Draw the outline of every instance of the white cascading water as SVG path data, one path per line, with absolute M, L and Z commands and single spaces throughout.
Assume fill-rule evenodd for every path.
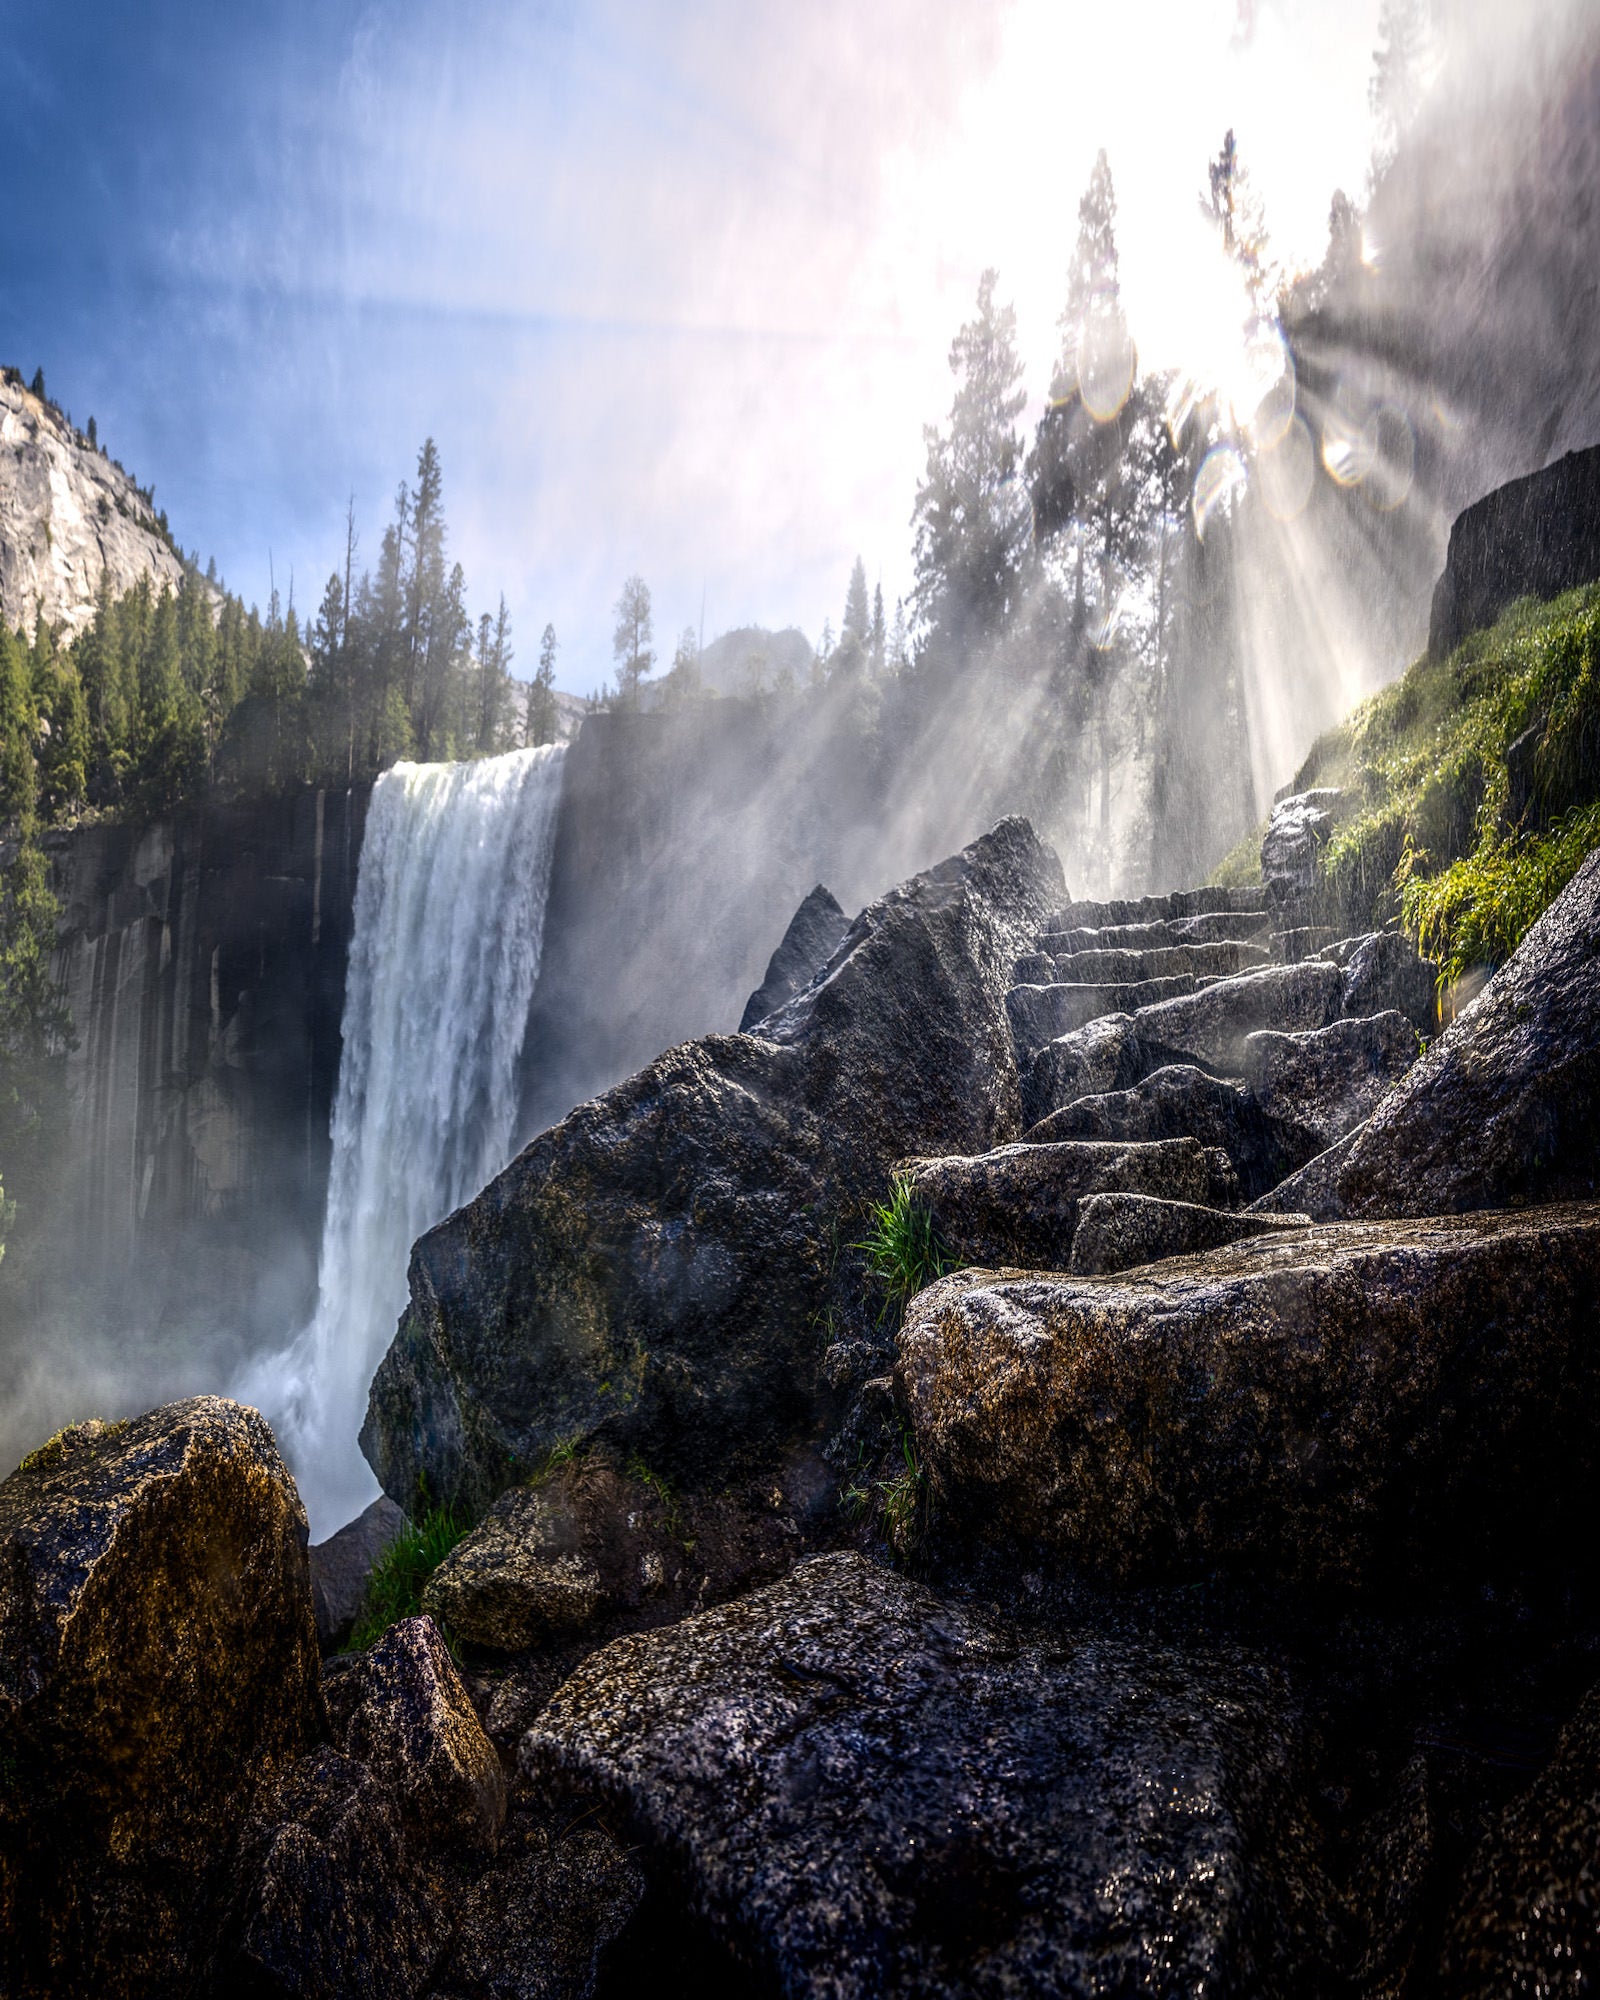
M 371 1380 L 406 1301 L 408 1253 L 417 1237 L 477 1193 L 509 1160 L 517 1112 L 519 1060 L 540 957 L 565 749 L 552 745 L 468 763 L 398 764 L 379 778 L 372 794 L 360 856 L 316 1311 L 286 1348 L 251 1365 L 235 1392 L 271 1419 L 320 1540 L 358 1512 L 379 1490 L 356 1444 Z

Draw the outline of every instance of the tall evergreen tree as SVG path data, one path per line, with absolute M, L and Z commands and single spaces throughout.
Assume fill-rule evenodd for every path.
M 527 702 L 526 741 L 529 746 L 539 746 L 555 742 L 558 731 L 558 713 L 554 689 L 557 637 L 553 624 L 548 622 L 542 634 L 537 668 L 529 690 Z
M 613 649 L 616 668 L 618 698 L 626 706 L 637 705 L 639 685 L 654 663 L 655 656 L 652 648 L 652 612 L 650 592 L 642 577 L 635 574 L 626 579 L 616 604 Z
M 1022 451 L 1015 423 L 1024 403 L 1013 309 L 995 305 L 996 272 L 988 270 L 980 281 L 976 315 L 957 332 L 948 357 L 956 386 L 947 430 L 926 429 L 927 467 L 915 500 L 914 600 L 926 634 L 926 656 L 937 671 L 951 672 L 998 636 L 1015 601 L 1028 531 L 1027 509 L 1016 480 Z
M 880 581 L 874 588 L 872 619 L 869 648 L 870 665 L 874 675 L 880 675 L 884 672 L 885 660 L 886 633 L 883 594 Z

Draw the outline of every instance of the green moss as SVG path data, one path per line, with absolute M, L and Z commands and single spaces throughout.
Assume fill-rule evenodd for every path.
M 391 1625 L 418 1612 L 423 1590 L 436 1568 L 467 1534 L 469 1525 L 446 1506 L 423 1510 L 379 1557 L 369 1577 L 364 1605 L 351 1637 L 351 1647 L 361 1650 L 375 1643 Z
M 1589 586 L 1546 604 L 1522 601 L 1443 660 L 1422 659 L 1398 683 L 1363 704 L 1339 727 L 1317 741 L 1296 776 L 1294 787 L 1339 786 L 1357 794 L 1358 805 L 1322 851 L 1317 917 L 1346 932 L 1401 917 L 1448 979 L 1470 963 L 1499 964 L 1595 843 L 1585 832 L 1587 810 L 1600 802 L 1600 586 Z M 1539 733 L 1520 788 L 1514 787 L 1508 752 L 1531 729 Z
M 108 1424 L 101 1419 L 86 1419 L 63 1427 L 20 1461 L 19 1471 L 29 1471 L 45 1468 L 60 1462 L 70 1453 L 84 1445 L 109 1439 L 127 1428 L 127 1419 Z
M 1212 886 L 1245 888 L 1259 886 L 1261 882 L 1260 850 L 1268 824 L 1264 822 L 1236 844 L 1208 878 Z
M 892 1180 L 889 1198 L 869 1209 L 867 1235 L 853 1246 L 866 1255 L 870 1276 L 884 1289 L 885 1297 L 880 1319 L 917 1292 L 957 1267 L 958 1262 L 940 1236 L 930 1212 L 913 1199 L 910 1176 L 899 1172 Z

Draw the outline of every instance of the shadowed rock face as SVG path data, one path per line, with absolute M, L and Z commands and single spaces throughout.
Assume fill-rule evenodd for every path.
M 899 1338 L 898 1379 L 922 1458 L 952 1530 L 1045 1541 L 1088 1569 L 1122 1579 L 1222 1565 L 1313 1584 L 1380 1585 L 1488 1562 L 1526 1563 L 1589 1517 L 1600 1491 L 1600 1208 L 1587 1204 L 1524 1213 L 1288 1231 L 1115 1278 L 1024 1277 L 969 1270 L 943 1279 L 913 1300 Z
M 1455 2000 L 1499 2000 L 1511 1994 L 1576 1995 L 1592 1991 L 1600 1972 L 1600 1882 L 1594 1862 L 1600 1850 L 1600 1689 L 1592 1690 L 1563 1733 L 1552 1760 L 1529 1789 L 1505 1811 L 1472 1858 L 1447 1925 L 1439 1992 Z
M 1337 1176 L 1337 1197 L 1345 1214 L 1436 1215 L 1524 1201 L 1548 1202 L 1589 1197 L 1600 1184 L 1600 858 L 1597 851 L 1530 931 L 1512 957 L 1378 1109 L 1350 1149 Z
M 306 1516 L 264 1420 L 252 1409 L 202 1396 L 113 1427 L 83 1425 L 0 1485 L 0 1750 L 8 1779 L 0 1793 L 0 1986 L 15 1994 L 85 1991 L 117 1995 L 165 1991 L 203 1911 L 208 1885 L 253 1792 L 325 1731 L 306 1552 Z
M 829 1307 L 837 1241 L 885 1186 L 897 1161 L 934 1152 L 978 1153 L 1016 1137 L 1021 1125 L 1021 1090 L 1003 1002 L 1012 966 L 1063 896 L 1059 864 L 1024 821 L 1008 820 L 956 857 L 869 906 L 851 927 L 822 979 L 762 1023 L 762 1036 L 712 1037 L 677 1048 L 540 1137 L 478 1198 L 419 1241 L 412 1256 L 410 1305 L 374 1382 L 361 1444 L 390 1494 L 404 1505 L 425 1477 L 430 1495 L 481 1511 L 505 1487 L 532 1472 L 555 1444 L 602 1429 L 677 1479 L 704 1481 L 814 1429 L 819 1317 Z
M 1063 1632 L 1049 1648 L 1029 1646 L 859 1556 L 817 1557 L 751 1597 L 594 1653 L 562 1687 L 522 1743 L 521 1766 L 536 1784 L 599 1794 L 626 1814 L 646 1869 L 671 1878 L 750 1969 L 750 1990 L 831 2000 L 1004 1993 L 1318 1994 L 1329 1936 L 1311 1843 L 1295 1799 L 1296 1725 L 1275 1675 L 1231 1655 L 1204 1658 L 1092 1631 Z
M 826 963 L 850 927 L 848 919 L 826 887 L 818 883 L 802 901 L 769 962 L 762 985 L 749 997 L 739 1024 L 740 1032 L 747 1032 L 794 997 Z
M 1104 1275 L 1175 1257 L 1192 1256 L 1246 1237 L 1307 1223 L 1308 1217 L 1272 1217 L 1240 1213 L 1178 1200 L 1161 1199 L 1138 1193 L 1102 1193 L 1089 1196 L 1080 1204 L 1069 1269 L 1073 1275 Z
M 912 1196 L 929 1211 L 942 1242 L 963 1262 L 1051 1270 L 1065 1269 L 1071 1256 L 1082 1202 L 1095 1195 L 1112 1192 L 1146 1195 L 1195 1204 L 1218 1204 L 1236 1196 L 1237 1186 L 1227 1155 L 1207 1150 L 1191 1137 L 1144 1142 L 1071 1140 L 1050 1144 L 1017 1144 L 977 1158 L 958 1157 L 916 1162 L 911 1174 Z

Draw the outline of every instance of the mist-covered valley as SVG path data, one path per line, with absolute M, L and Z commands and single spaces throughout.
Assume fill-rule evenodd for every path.
M 0 1702 L 0 1985 L 42 1992 L 488 1995 L 683 1992 L 1489 1994 L 1593 1977 L 1594 1427 L 1600 1093 L 1599 35 L 1579 3 L 1518 17 L 1472 0 L 1151 11 L 1140 57 L 1091 10 L 958 7 L 890 82 L 894 22 L 671 22 L 641 4 L 534 23 L 514 8 L 301 10 L 285 1 L 280 68 L 240 81 L 263 29 L 152 30 L 194 144 L 219 146 L 216 182 L 100 272 L 150 352 L 116 364 L 28 280 L 0 317 L 0 996 Z M 146 292 L 193 314 L 191 421 L 173 410 Z M 17 86 L 49 132 L 73 41 L 41 19 Z M 88 235 L 125 226 L 103 179 L 54 198 Z M 42 270 L 47 233 L 24 216 L 10 248 Z

